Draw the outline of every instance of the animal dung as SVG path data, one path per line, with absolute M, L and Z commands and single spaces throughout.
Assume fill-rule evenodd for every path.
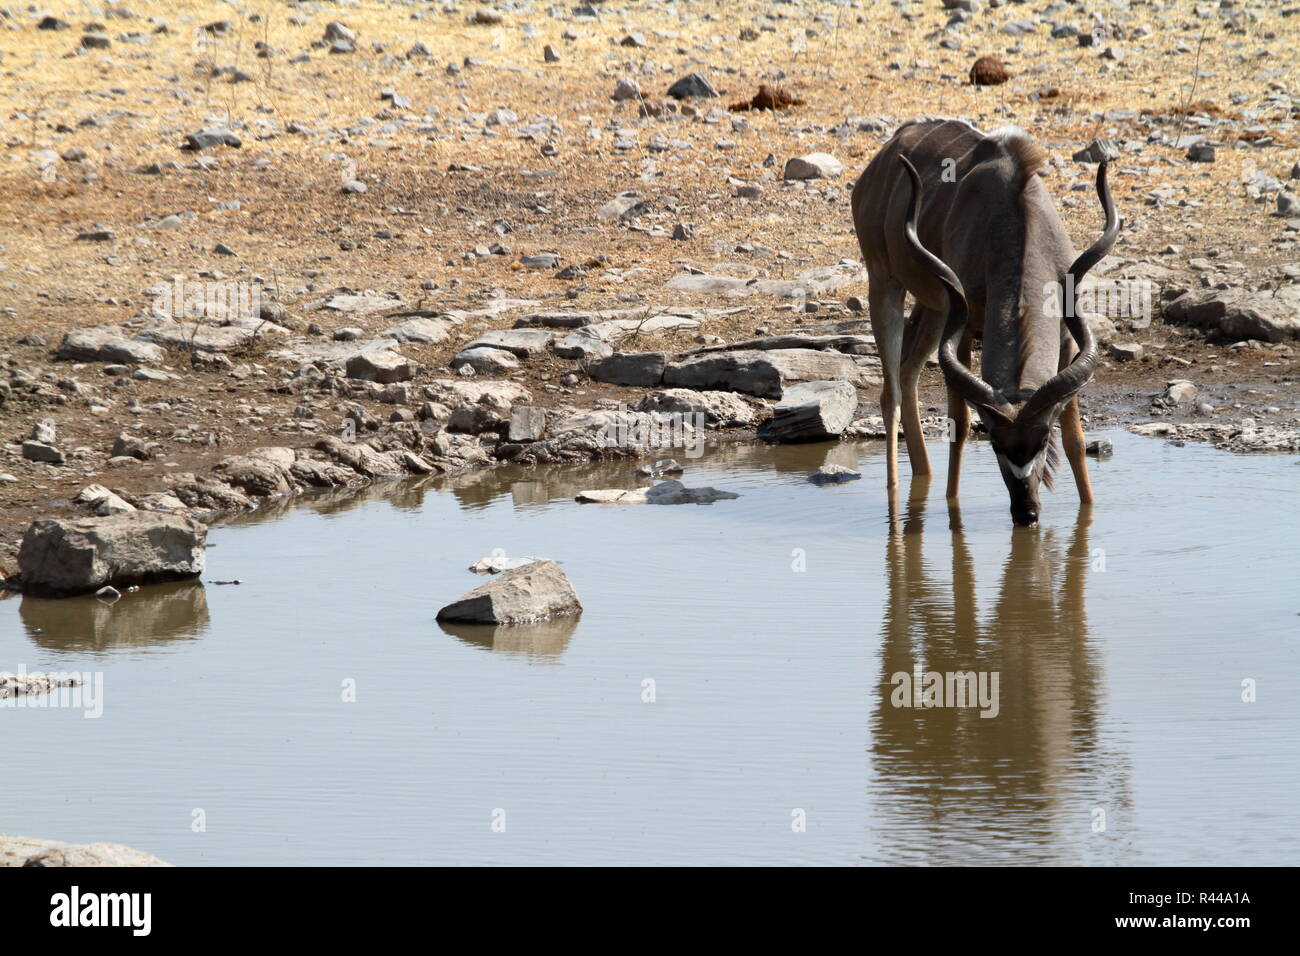
M 805 100 L 796 97 L 782 88 L 770 86 L 766 84 L 760 84 L 757 92 L 750 100 L 737 103 L 730 106 L 730 111 L 767 110 L 775 111 L 805 104 Z
M 972 66 L 970 73 L 971 83 L 976 86 L 999 85 L 1006 82 L 1010 78 L 1010 74 L 1006 67 L 998 57 L 990 55 L 985 55 L 978 58 Z

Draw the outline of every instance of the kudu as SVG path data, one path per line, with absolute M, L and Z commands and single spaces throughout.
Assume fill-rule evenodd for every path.
M 1047 154 L 1024 131 L 1012 127 L 986 134 L 959 120 L 923 120 L 904 124 L 865 169 L 851 193 L 855 229 L 868 271 L 870 317 L 883 369 L 882 409 L 887 437 L 887 491 L 893 511 L 898 488 L 897 435 L 900 417 L 913 474 L 931 473 L 921 427 L 917 393 L 919 375 L 936 348 L 948 391 L 950 425 L 947 497 L 958 497 L 962 450 L 970 428 L 969 404 L 984 423 L 1010 495 L 1013 521 L 1023 525 L 1038 521 L 1040 482 L 1050 487 L 1057 456 L 1052 431 L 1057 422 L 1082 503 L 1093 502 L 1076 393 L 1091 379 L 1098 357 L 1093 333 L 1077 309 L 1077 284 L 1113 247 L 1120 227 L 1107 181 L 1107 161 L 1101 161 L 1096 186 L 1105 214 L 1104 234 L 1077 259 L 1065 227 L 1037 173 Z M 983 340 L 979 376 L 971 370 L 971 344 L 975 336 Z M 916 300 L 910 319 L 902 312 L 906 292 Z

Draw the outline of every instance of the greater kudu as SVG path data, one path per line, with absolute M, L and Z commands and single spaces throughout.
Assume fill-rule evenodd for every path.
M 898 489 L 897 436 L 900 415 L 913 474 L 931 473 L 920 422 L 916 384 L 926 361 L 937 347 L 948 394 L 951 435 L 947 497 L 958 496 L 962 449 L 970 428 L 969 402 L 984 423 L 1010 495 L 1013 521 L 1032 525 L 1038 518 L 1040 481 L 1050 486 L 1056 455 L 1051 433 L 1059 418 L 1063 443 L 1082 503 L 1093 502 L 1076 393 L 1092 376 L 1098 356 L 1093 333 L 1077 309 L 1076 292 L 1083 277 L 1112 247 L 1120 230 L 1102 159 L 1096 186 L 1106 219 L 1103 235 L 1079 257 L 1038 174 L 1047 154 L 1022 130 L 1012 127 L 986 134 L 960 120 L 924 120 L 904 124 L 865 169 L 851 193 L 855 228 L 869 274 L 870 316 L 883 367 L 882 411 L 887 435 L 887 492 L 894 509 Z M 979 376 L 970 370 L 972 337 L 983 339 Z M 911 292 L 916 304 L 909 320 L 903 313 L 904 295 Z

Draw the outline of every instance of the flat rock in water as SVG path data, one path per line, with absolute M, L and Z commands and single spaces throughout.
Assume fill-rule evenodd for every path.
M 741 392 L 760 397 L 781 398 L 788 386 L 799 382 L 840 380 L 851 383 L 864 382 L 862 372 L 851 357 L 838 353 L 803 349 L 774 349 L 770 350 L 747 350 L 698 354 L 668 365 L 665 370 L 663 381 L 666 386 Z
M 646 494 L 649 490 L 649 486 L 635 489 L 597 489 L 580 491 L 574 498 L 579 503 L 618 504 L 647 504 Z
M 709 487 L 687 488 L 679 480 L 668 480 L 655 485 L 645 492 L 647 503 L 664 505 L 671 504 L 708 504 L 718 501 L 738 498 L 739 494 Z
M 831 464 L 820 467 L 809 476 L 809 481 L 818 485 L 842 483 L 859 479 L 862 477 L 861 473 L 841 465 Z
M 555 617 L 580 613 L 582 608 L 577 595 L 564 573 L 554 561 L 544 560 L 529 563 L 521 567 L 506 571 L 441 609 L 436 616 L 439 621 L 504 625 L 526 624 L 548 620 Z
M 140 512 L 103 517 L 72 519 L 44 519 L 33 522 L 25 533 L 17 559 L 24 592 L 44 596 L 61 596 L 95 591 L 108 584 L 118 587 L 195 577 L 203 571 L 206 527 L 188 517 L 156 513 Z
M 771 419 L 759 427 L 758 435 L 766 441 L 778 443 L 827 440 L 839 437 L 851 423 L 857 406 L 857 391 L 851 383 L 843 381 L 812 381 L 794 385 L 786 390 Z

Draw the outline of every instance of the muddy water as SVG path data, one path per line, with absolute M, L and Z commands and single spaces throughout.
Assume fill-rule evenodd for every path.
M 939 483 L 920 489 L 890 533 L 879 444 L 720 449 L 689 465 L 688 485 L 711 484 L 743 495 L 711 506 L 577 506 L 571 498 L 582 488 L 637 485 L 626 465 L 489 473 L 311 500 L 213 529 L 206 584 L 147 589 L 109 608 L 92 601 L 0 600 L 0 667 L 102 673 L 102 716 L 75 709 L 0 709 L 8 768 L 0 796 L 0 833 L 131 843 L 180 864 L 519 863 L 905 863 L 1294 864 L 1300 861 L 1296 796 L 1300 791 L 1300 470 L 1291 457 L 1242 457 L 1115 434 L 1116 457 L 1093 466 L 1100 506 L 1081 515 L 1069 488 L 1045 498 L 1043 527 L 1013 531 L 990 451 L 980 442 L 969 452 L 962 513 L 950 515 Z M 586 605 L 581 618 L 530 630 L 443 629 L 433 620 L 438 607 L 482 581 L 464 568 L 494 550 L 559 558 Z M 910 674 L 976 671 L 996 706 L 897 707 L 895 674 Z M 826 460 L 861 467 L 863 481 L 818 489 L 804 476 Z M 1243 702 L 1243 681 L 1255 681 L 1255 702 Z

